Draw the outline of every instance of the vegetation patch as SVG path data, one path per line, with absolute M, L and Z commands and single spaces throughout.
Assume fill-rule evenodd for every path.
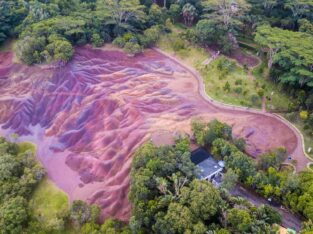
M 44 225 L 48 227 L 51 226 L 56 225 L 57 222 L 63 215 L 68 213 L 69 209 L 69 200 L 66 194 L 54 185 L 52 181 L 50 181 L 47 177 L 41 181 L 35 190 L 29 203 L 30 204 L 30 208 L 34 216 L 37 217 L 40 222 L 44 223 Z

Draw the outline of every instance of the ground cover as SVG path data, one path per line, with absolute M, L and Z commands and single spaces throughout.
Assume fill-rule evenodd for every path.
M 261 99 L 258 94 L 259 91 L 263 92 L 265 96 L 271 97 L 267 102 L 267 109 L 271 111 L 286 111 L 290 102 L 291 102 L 290 98 L 285 94 L 272 82 L 267 78 L 268 71 L 266 67 L 263 63 L 253 68 L 253 71 L 249 71 L 249 69 L 244 66 L 237 63 L 232 70 L 227 73 L 223 70 L 224 64 L 222 66 L 222 70 L 217 68 L 221 60 L 214 61 L 207 65 L 203 65 L 203 62 L 211 57 L 210 53 L 205 49 L 182 40 L 180 34 L 183 30 L 181 25 L 172 25 L 170 34 L 163 34 L 157 46 L 168 53 L 177 57 L 186 64 L 195 68 L 200 72 L 204 80 L 206 90 L 209 96 L 215 99 L 225 103 L 244 106 L 248 107 L 261 108 Z M 227 88 L 227 83 L 229 84 L 229 88 Z
M 69 200 L 67 196 L 63 191 L 56 187 L 54 183 L 47 178 L 44 178 L 40 183 L 35 190 L 29 203 L 32 214 L 41 222 L 44 223 L 44 226 L 48 227 L 56 224 L 58 219 L 62 217 L 69 212 Z
M 293 113 L 286 113 L 282 114 L 282 116 L 289 120 L 289 121 L 299 129 L 303 136 L 304 140 L 305 149 L 308 156 L 312 159 L 313 159 L 313 135 L 306 131 L 305 124 L 301 119 L 299 116 L 299 113 L 295 112 Z M 311 150 L 308 149 L 311 148 Z

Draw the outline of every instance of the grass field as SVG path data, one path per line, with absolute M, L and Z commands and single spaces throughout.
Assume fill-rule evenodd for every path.
M 37 187 L 33 194 L 29 204 L 32 214 L 36 217 L 47 226 L 52 225 L 56 218 L 61 217 L 68 212 L 69 208 L 69 200 L 66 194 L 58 188 L 47 178 L 44 178 Z

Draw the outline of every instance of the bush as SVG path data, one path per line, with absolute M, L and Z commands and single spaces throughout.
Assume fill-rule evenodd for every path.
M 170 8 L 169 9 L 169 14 L 171 18 L 174 22 L 178 21 L 180 16 L 181 11 L 181 7 L 177 4 L 171 4 Z
M 125 46 L 126 42 L 124 38 L 122 37 L 118 37 L 114 39 L 112 43 L 113 45 L 119 47 L 119 48 L 123 48 Z
M 26 36 L 26 37 L 19 41 L 17 45 L 17 54 L 20 59 L 25 63 L 29 65 L 42 62 L 43 58 L 40 54 L 45 48 L 46 44 L 46 41 L 44 37 L 39 37 L 37 38 L 29 36 Z
M 235 87 L 234 90 L 235 93 L 240 94 L 242 93 L 242 87 Z
M 300 114 L 299 113 L 301 119 L 305 121 L 306 120 L 308 119 L 309 115 L 308 111 L 301 111 Z
M 221 56 L 218 61 L 217 65 L 217 69 L 220 71 L 225 73 L 225 75 L 227 75 L 234 69 L 236 65 L 235 62 L 228 60 L 226 57 L 222 56 Z
M 52 43 L 54 44 L 53 59 L 55 61 L 59 61 L 68 62 L 72 57 L 74 53 L 73 47 L 72 47 L 71 43 L 66 40 L 58 40 Z
M 241 79 L 237 79 L 235 82 L 235 85 L 242 85 L 242 80 Z
M 257 95 L 253 94 L 253 96 L 252 94 L 250 98 L 252 103 L 252 104 L 256 105 L 260 105 L 260 97 Z
M 244 151 L 246 146 L 246 142 L 245 139 L 241 138 L 236 138 L 238 139 L 234 139 L 233 142 L 236 147 L 241 151 Z
M 185 42 L 181 39 L 177 39 L 172 43 L 172 47 L 175 52 L 179 51 L 180 50 L 185 49 Z
M 131 55 L 135 55 L 142 52 L 142 49 L 138 43 L 127 42 L 124 47 L 124 51 L 128 54 Z
M 289 121 L 293 122 L 297 121 L 298 116 L 297 112 L 290 112 L 292 113 L 288 113 L 287 112 L 286 117 Z
M 224 88 L 223 86 L 224 91 L 229 92 L 231 88 L 229 82 L 227 81 L 224 86 Z
M 93 46 L 97 47 L 101 47 L 104 43 L 104 41 L 99 34 L 95 33 L 91 36 L 93 37 L 91 39 Z
M 160 28 L 158 26 L 154 26 L 150 28 L 146 30 L 145 29 L 143 36 L 140 37 L 140 44 L 145 48 L 154 46 L 157 41 L 159 40 L 160 34 Z

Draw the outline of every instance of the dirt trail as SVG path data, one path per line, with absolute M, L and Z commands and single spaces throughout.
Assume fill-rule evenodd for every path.
M 70 196 L 71 200 L 80 199 L 99 204 L 102 209 L 103 217 L 111 216 L 124 220 L 129 220 L 131 207 L 127 198 L 129 183 L 129 172 L 133 154 L 137 148 L 147 140 L 163 138 L 162 144 L 171 141 L 170 137 L 166 138 L 162 132 L 174 133 L 178 131 L 190 132 L 190 122 L 192 118 L 201 117 L 208 121 L 216 118 L 233 126 L 235 136 L 242 136 L 247 140 L 249 153 L 256 157 L 261 153 L 276 147 L 285 146 L 289 152 L 295 154 L 298 160 L 298 170 L 305 168 L 306 162 L 297 133 L 276 116 L 225 105 L 212 100 L 205 93 L 201 78 L 197 73 L 178 62 L 156 51 L 148 50 L 142 55 L 131 58 L 119 51 L 106 51 L 83 47 L 77 49 L 73 60 L 63 68 L 57 68 L 42 66 L 28 66 L 12 63 L 12 53 L 0 53 L 0 134 L 6 136 L 14 132 L 20 135 L 20 141 L 30 141 L 38 145 L 38 157 L 46 169 L 50 178 Z

